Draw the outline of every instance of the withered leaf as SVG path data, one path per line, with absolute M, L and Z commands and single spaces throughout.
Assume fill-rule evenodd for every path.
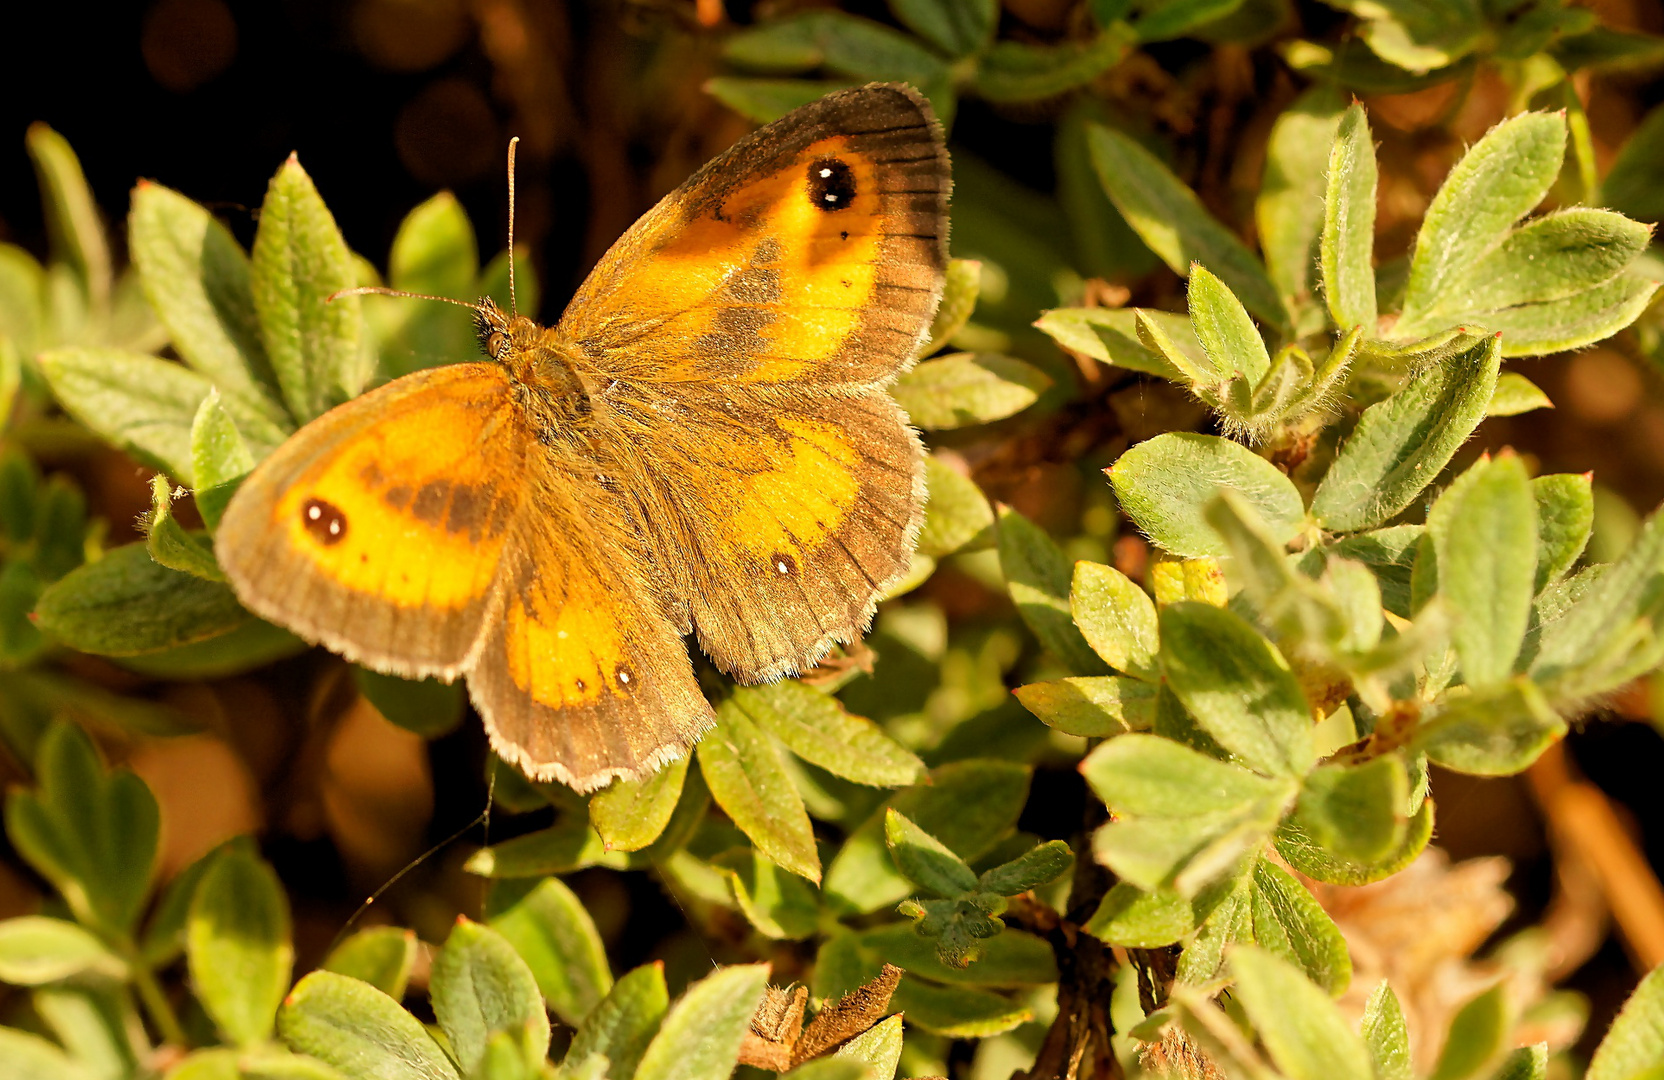
M 886 963 L 877 977 L 821 1008 L 797 1041 L 790 1061 L 793 1067 L 829 1052 L 868 1029 L 885 1017 L 890 999 L 899 983 L 903 969 Z

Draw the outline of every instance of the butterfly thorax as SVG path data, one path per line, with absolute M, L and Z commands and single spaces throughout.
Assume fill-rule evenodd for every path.
M 572 434 L 591 417 L 592 381 L 574 365 L 570 350 L 562 349 L 555 333 L 526 317 L 505 315 L 489 298 L 482 300 L 475 319 L 481 344 L 488 358 L 505 369 L 515 389 L 515 397 L 541 441 L 548 445 Z

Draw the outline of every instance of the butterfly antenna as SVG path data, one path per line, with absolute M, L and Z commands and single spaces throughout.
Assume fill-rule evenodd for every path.
M 414 299 L 438 301 L 468 308 L 475 311 L 481 310 L 479 304 L 450 297 L 419 293 L 378 286 L 357 286 L 336 291 L 326 298 L 327 303 L 342 297 L 364 295 L 379 295 Z
M 507 155 L 508 205 L 508 236 L 507 240 L 508 262 L 508 280 L 511 303 L 511 316 L 517 317 L 517 304 L 515 288 L 515 255 L 514 248 L 515 206 L 515 167 L 518 136 L 512 136 L 509 142 Z

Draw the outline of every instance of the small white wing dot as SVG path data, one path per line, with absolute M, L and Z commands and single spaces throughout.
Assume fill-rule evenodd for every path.
M 828 178 L 832 176 L 833 170 L 829 167 L 823 167 L 818 174 L 823 178 Z
M 789 573 L 789 565 L 783 561 L 778 561 L 776 565 L 777 567 L 777 571 L 781 574 L 785 574 Z
M 618 674 L 619 681 L 623 684 L 628 684 L 630 681 L 630 674 L 626 671 L 620 671 Z
M 333 536 L 339 534 L 341 526 L 339 520 L 332 520 L 328 526 L 328 532 Z
M 307 515 L 309 519 L 315 521 L 320 519 L 322 515 L 321 509 L 318 505 L 314 505 L 307 508 Z

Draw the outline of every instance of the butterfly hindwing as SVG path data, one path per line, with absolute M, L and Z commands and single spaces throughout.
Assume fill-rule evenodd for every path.
M 463 364 L 421 372 L 372 391 L 324 415 L 273 453 L 240 487 L 215 536 L 219 560 L 242 601 L 253 611 L 369 666 L 401 674 L 453 676 L 465 666 L 492 604 L 499 563 L 521 507 L 523 473 L 531 441 L 501 368 L 485 364 Z
M 487 631 L 468 685 L 498 754 L 535 778 L 559 780 L 581 792 L 602 786 L 613 778 L 643 775 L 682 755 L 712 722 L 712 710 L 698 687 L 681 635 L 660 610 L 656 589 L 633 554 L 636 540 L 617 524 L 624 519 L 590 477 L 555 465 L 528 478 L 539 510 L 516 538 L 504 570 L 502 609 Z

